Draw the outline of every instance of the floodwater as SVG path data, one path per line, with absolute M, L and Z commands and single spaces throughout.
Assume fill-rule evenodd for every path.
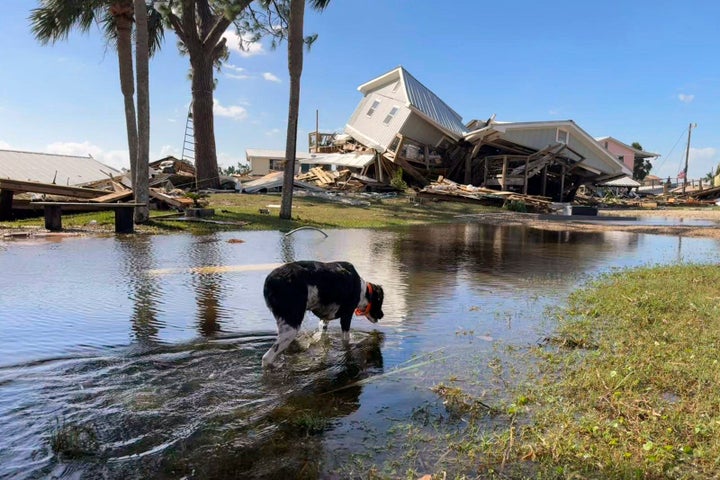
M 417 227 L 400 231 L 330 230 L 327 239 L 314 230 L 301 231 L 287 237 L 277 232 L 228 232 L 204 236 L 124 236 L 0 242 L 0 478 L 348 478 L 354 465 L 385 464 L 434 471 L 432 457 L 403 459 L 398 453 L 408 424 L 424 424 L 421 417 L 443 413 L 442 401 L 430 388 L 444 381 L 476 393 L 497 391 L 499 345 L 522 348 L 535 343 L 553 330 L 553 316 L 548 307 L 562 304 L 568 293 L 593 275 L 620 267 L 679 262 L 718 262 L 717 240 L 612 232 L 552 232 L 470 223 Z M 384 285 L 386 315 L 376 326 L 357 316 L 353 321 L 350 347 L 343 346 L 336 321 L 325 336 L 317 333 L 317 320 L 308 312 L 302 334 L 270 372 L 262 372 L 259 359 L 274 341 L 275 324 L 262 299 L 262 282 L 274 264 L 298 259 L 350 260 L 366 280 Z M 51 445 L 67 440 L 63 454 L 56 456 Z M 455 426 L 433 426 L 437 433 Z

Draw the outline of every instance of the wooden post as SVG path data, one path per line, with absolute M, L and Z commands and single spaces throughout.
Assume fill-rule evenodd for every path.
M 528 189 L 528 172 L 529 156 L 526 156 L 524 172 L 524 183 L 523 194 L 527 195 Z
M 566 169 L 565 165 L 561 165 L 561 174 L 560 195 L 559 200 L 562 204 L 564 197 L 564 193 L 565 173 Z
M 488 169 L 489 168 L 488 165 L 489 161 L 488 157 L 485 157 L 484 162 L 484 167 L 483 184 L 481 185 L 485 186 L 487 185 Z
M 132 208 L 115 208 L 115 233 L 133 233 L 134 229 L 133 216 L 133 212 Z
M 425 161 L 426 171 L 429 171 L 429 149 L 427 145 L 424 145 L 424 157 Z
M 44 209 L 45 229 L 52 231 L 62 231 L 61 206 L 51 205 L 45 205 Z M 132 209 L 130 215 L 132 221 Z
M 503 155 L 503 161 L 501 179 L 501 190 L 505 191 L 506 189 L 506 178 L 507 174 L 508 160 L 507 155 Z
M 12 207 L 14 191 L 12 190 L 2 189 L 0 192 L 0 220 L 12 220 Z
M 542 196 L 546 196 L 547 178 L 547 166 L 546 164 L 543 168 L 542 183 Z

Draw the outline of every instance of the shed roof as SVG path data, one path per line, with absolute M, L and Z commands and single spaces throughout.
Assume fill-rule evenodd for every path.
M 400 80 L 403 86 L 408 106 L 449 135 L 458 140 L 467 132 L 461 116 L 442 100 L 433 92 L 414 77 L 405 68 L 400 66 L 388 72 L 359 86 L 357 90 L 365 94 L 390 82 Z
M 123 173 L 119 170 L 99 162 L 90 156 L 85 157 L 55 154 L 8 150 L 0 150 L 0 178 L 47 183 L 54 183 L 60 185 L 79 185 L 100 180 L 107 179 L 109 175 L 116 176 Z

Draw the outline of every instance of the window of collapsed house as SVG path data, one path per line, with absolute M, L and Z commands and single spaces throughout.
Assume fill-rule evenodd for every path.
M 378 100 L 374 100 L 370 108 L 367 112 L 367 116 L 370 117 L 371 117 L 379 106 L 380 105 L 380 101 Z
M 556 137 L 556 141 L 559 143 L 568 144 L 569 142 L 569 131 L 558 128 L 557 131 Z
M 269 170 L 274 171 L 282 171 L 284 168 L 284 163 L 285 163 L 283 159 L 270 159 L 269 164 Z
M 398 107 L 394 106 L 390 111 L 383 121 L 384 124 L 389 125 L 392 120 L 397 113 L 398 113 L 399 109 Z

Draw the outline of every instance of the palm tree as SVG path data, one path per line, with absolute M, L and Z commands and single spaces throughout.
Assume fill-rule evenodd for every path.
M 134 174 L 134 197 L 136 202 L 146 206 L 136 208 L 134 214 L 135 223 L 146 223 L 149 219 L 149 211 L 148 207 L 149 197 L 149 146 L 150 134 L 149 93 L 149 40 L 147 7 L 144 0 L 134 0 L 134 9 L 136 24 L 136 48 L 137 114 L 138 138 L 136 170 Z
M 177 5 L 171 0 L 165 4 L 163 12 L 181 42 L 181 49 L 188 54 L 191 68 L 192 111 L 194 127 L 195 153 L 197 188 L 219 188 L 219 178 L 216 147 L 214 134 L 213 93 L 215 85 L 213 71 L 227 56 L 226 40 L 221 36 L 238 16 L 251 4 L 253 0 L 238 0 L 221 2 L 217 5 L 209 0 L 180 0 Z
M 124 102 L 131 174 L 134 182 L 138 161 L 138 136 L 134 98 L 134 80 L 132 50 L 132 28 L 134 9 L 133 0 L 87 0 L 79 2 L 70 2 L 66 0 L 39 0 L 39 7 L 32 10 L 30 17 L 32 32 L 42 44 L 53 43 L 59 40 L 65 40 L 74 28 L 86 33 L 95 23 L 101 23 L 107 42 L 115 44 L 117 50 L 120 81 Z M 162 24 L 157 21 L 158 16 L 152 7 L 145 7 L 151 10 L 151 20 L 147 24 L 152 28 L 148 33 L 148 51 L 151 55 L 158 49 L 163 37 Z
M 263 33 L 274 37 L 272 47 L 276 46 L 277 42 L 287 38 L 288 46 L 288 68 L 290 79 L 290 88 L 284 172 L 280 213 L 280 218 L 291 219 L 292 207 L 292 201 L 297 145 L 297 131 L 299 112 L 300 87 L 303 64 L 303 48 L 306 44 L 309 48 L 317 38 L 317 34 L 304 37 L 304 22 L 305 0 L 263 0 L 259 2 L 265 12 L 259 12 L 249 8 L 250 18 L 244 21 L 244 28 L 259 35 Z M 324 10 L 329 4 L 331 0 L 310 0 L 312 8 L 318 11 Z

